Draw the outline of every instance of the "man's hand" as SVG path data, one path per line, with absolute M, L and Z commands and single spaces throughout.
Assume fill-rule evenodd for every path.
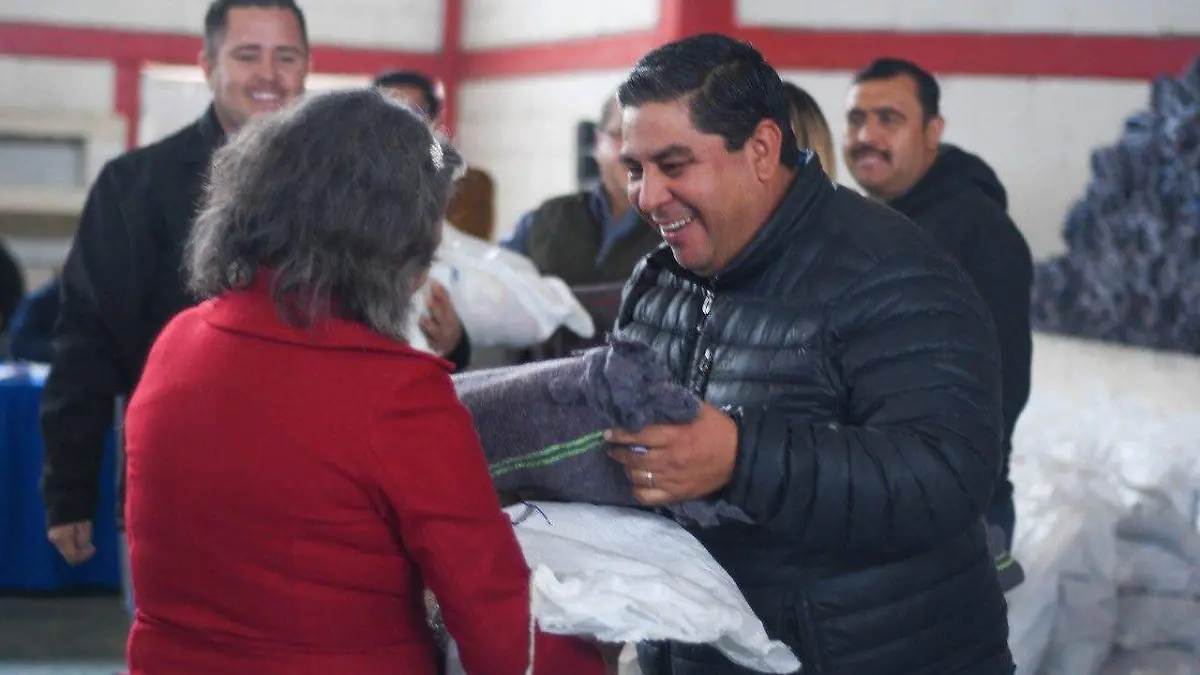
M 610 449 L 609 455 L 623 465 L 632 484 L 635 498 L 644 505 L 657 506 L 706 497 L 723 488 L 731 480 L 737 453 L 737 428 L 732 419 L 710 404 L 702 402 L 699 416 L 691 423 L 679 425 L 651 425 L 636 433 L 620 430 L 606 432 L 606 441 L 623 446 Z M 641 446 L 647 452 L 638 452 L 631 448 Z
M 419 324 L 432 349 L 440 355 L 445 356 L 454 350 L 462 340 L 463 330 L 461 321 L 446 290 L 440 283 L 432 281 L 427 301 L 427 312 L 420 320 Z
M 48 538 L 54 545 L 69 564 L 76 565 L 86 562 L 96 553 L 92 541 L 93 521 L 83 521 L 50 527 L 48 531 Z

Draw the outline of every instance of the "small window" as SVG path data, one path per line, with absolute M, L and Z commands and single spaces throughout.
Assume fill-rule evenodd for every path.
M 85 187 L 85 151 L 82 139 L 32 138 L 0 135 L 0 187 L 32 187 L 77 188 Z

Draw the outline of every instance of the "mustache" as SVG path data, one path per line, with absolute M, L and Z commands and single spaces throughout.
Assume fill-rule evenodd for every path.
M 880 149 L 866 144 L 858 144 L 853 147 L 850 152 L 850 159 L 857 160 L 865 156 L 872 154 L 880 156 L 886 162 L 890 163 L 891 159 L 891 154 L 885 150 Z

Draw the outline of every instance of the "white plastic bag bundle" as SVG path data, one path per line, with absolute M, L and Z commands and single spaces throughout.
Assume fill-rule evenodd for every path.
M 515 531 L 532 573 L 534 612 L 540 629 L 553 634 L 587 636 L 609 644 L 665 640 L 712 645 L 736 664 L 765 673 L 794 673 L 801 663 L 786 645 L 770 638 L 732 579 L 695 538 L 675 522 L 656 514 L 630 508 L 543 502 L 534 502 L 506 508 L 515 525 Z
M 1084 605 L 1080 610 L 1085 616 L 1089 612 L 1101 623 L 1090 622 L 1097 634 L 1088 642 L 1108 644 L 1116 613 L 1111 581 L 1102 573 L 1103 545 L 1112 539 L 1102 529 L 1095 528 L 1095 520 L 1079 509 L 1050 508 L 1022 499 L 1018 520 L 1019 527 L 1012 554 L 1020 560 L 1026 575 L 1025 582 L 1008 592 L 1009 646 L 1020 675 L 1038 673 L 1055 634 L 1055 626 L 1059 622 L 1060 586 L 1064 600 Z M 1067 609 L 1062 620 L 1066 627 L 1058 632 L 1060 639 L 1079 636 L 1079 630 L 1072 631 L 1072 609 Z M 1069 653 L 1053 659 L 1067 664 L 1080 658 Z M 1045 672 L 1064 671 L 1062 667 L 1050 665 Z M 1089 587 L 1092 591 L 1090 600 L 1085 600 Z
M 1026 582 L 1009 594 L 1010 642 L 1021 675 L 1096 675 L 1109 656 L 1117 620 L 1115 524 L 1122 509 L 1109 498 L 1114 491 L 1108 488 L 1109 473 L 1096 455 L 1102 445 L 1081 435 L 1077 426 L 1061 424 L 1064 416 L 1050 413 L 1044 406 L 1022 421 L 1022 433 L 1016 437 L 1010 477 L 1016 487 L 1017 532 L 1012 553 L 1026 569 Z
M 1039 656 L 1037 650 L 1044 633 L 1033 634 L 1035 623 L 1043 627 L 1050 610 L 1038 606 L 1037 596 L 1018 588 L 1010 597 L 1010 621 L 1023 643 L 1018 672 L 1046 675 L 1096 675 L 1117 644 L 1148 646 L 1135 625 L 1149 621 L 1147 617 L 1130 621 L 1129 614 L 1141 612 L 1123 580 L 1129 579 L 1135 549 L 1118 539 L 1118 524 L 1127 531 L 1136 521 L 1143 537 L 1181 526 L 1180 512 L 1191 514 L 1200 480 L 1200 459 L 1196 439 L 1200 439 L 1200 417 L 1164 413 L 1139 403 L 1134 397 L 1100 390 L 1089 400 L 1060 398 L 1036 389 L 1014 439 L 1012 479 L 1016 486 L 1017 532 L 1014 554 L 1026 568 L 1027 584 L 1056 588 L 1052 635 Z M 1174 525 L 1163 508 L 1137 507 L 1150 494 L 1159 494 L 1159 503 L 1170 505 L 1175 513 Z
M 1187 648 L 1200 659 L 1200 535 L 1164 494 L 1151 492 L 1119 523 L 1117 529 L 1120 562 L 1118 572 L 1119 619 L 1115 639 L 1117 646 L 1130 652 L 1161 647 Z
M 1103 668 L 1102 675 L 1200 675 L 1200 659 L 1190 652 L 1170 649 L 1160 649 L 1150 651 L 1118 654 Z
M 447 290 L 472 344 L 484 347 L 526 348 L 543 343 L 561 326 L 584 338 L 594 336 L 595 327 L 590 315 L 574 296 L 565 282 L 557 277 L 542 276 L 527 258 L 462 232 L 446 223 L 443 228 L 443 238 L 429 276 L 443 285 Z M 408 333 L 412 346 L 428 351 L 428 346 L 416 324 L 425 307 L 427 289 L 423 289 L 414 299 L 416 306 Z

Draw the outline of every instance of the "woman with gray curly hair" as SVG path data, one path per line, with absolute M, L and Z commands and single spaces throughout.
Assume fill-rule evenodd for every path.
M 206 300 L 176 317 L 157 338 L 126 415 L 128 489 L 127 518 L 137 616 L 128 644 L 132 674 L 245 672 L 259 675 L 325 673 L 433 675 L 438 670 L 437 648 L 425 621 L 424 589 L 432 588 L 468 672 L 511 674 L 536 673 L 603 673 L 603 660 L 593 644 L 539 634 L 532 619 L 529 573 L 510 524 L 500 508 L 470 416 L 456 398 L 447 361 L 412 349 L 404 340 L 414 293 L 423 283 L 439 243 L 444 209 L 463 162 L 457 151 L 408 109 L 368 90 L 321 95 L 250 123 L 214 156 L 207 192 L 185 255 L 190 287 Z

